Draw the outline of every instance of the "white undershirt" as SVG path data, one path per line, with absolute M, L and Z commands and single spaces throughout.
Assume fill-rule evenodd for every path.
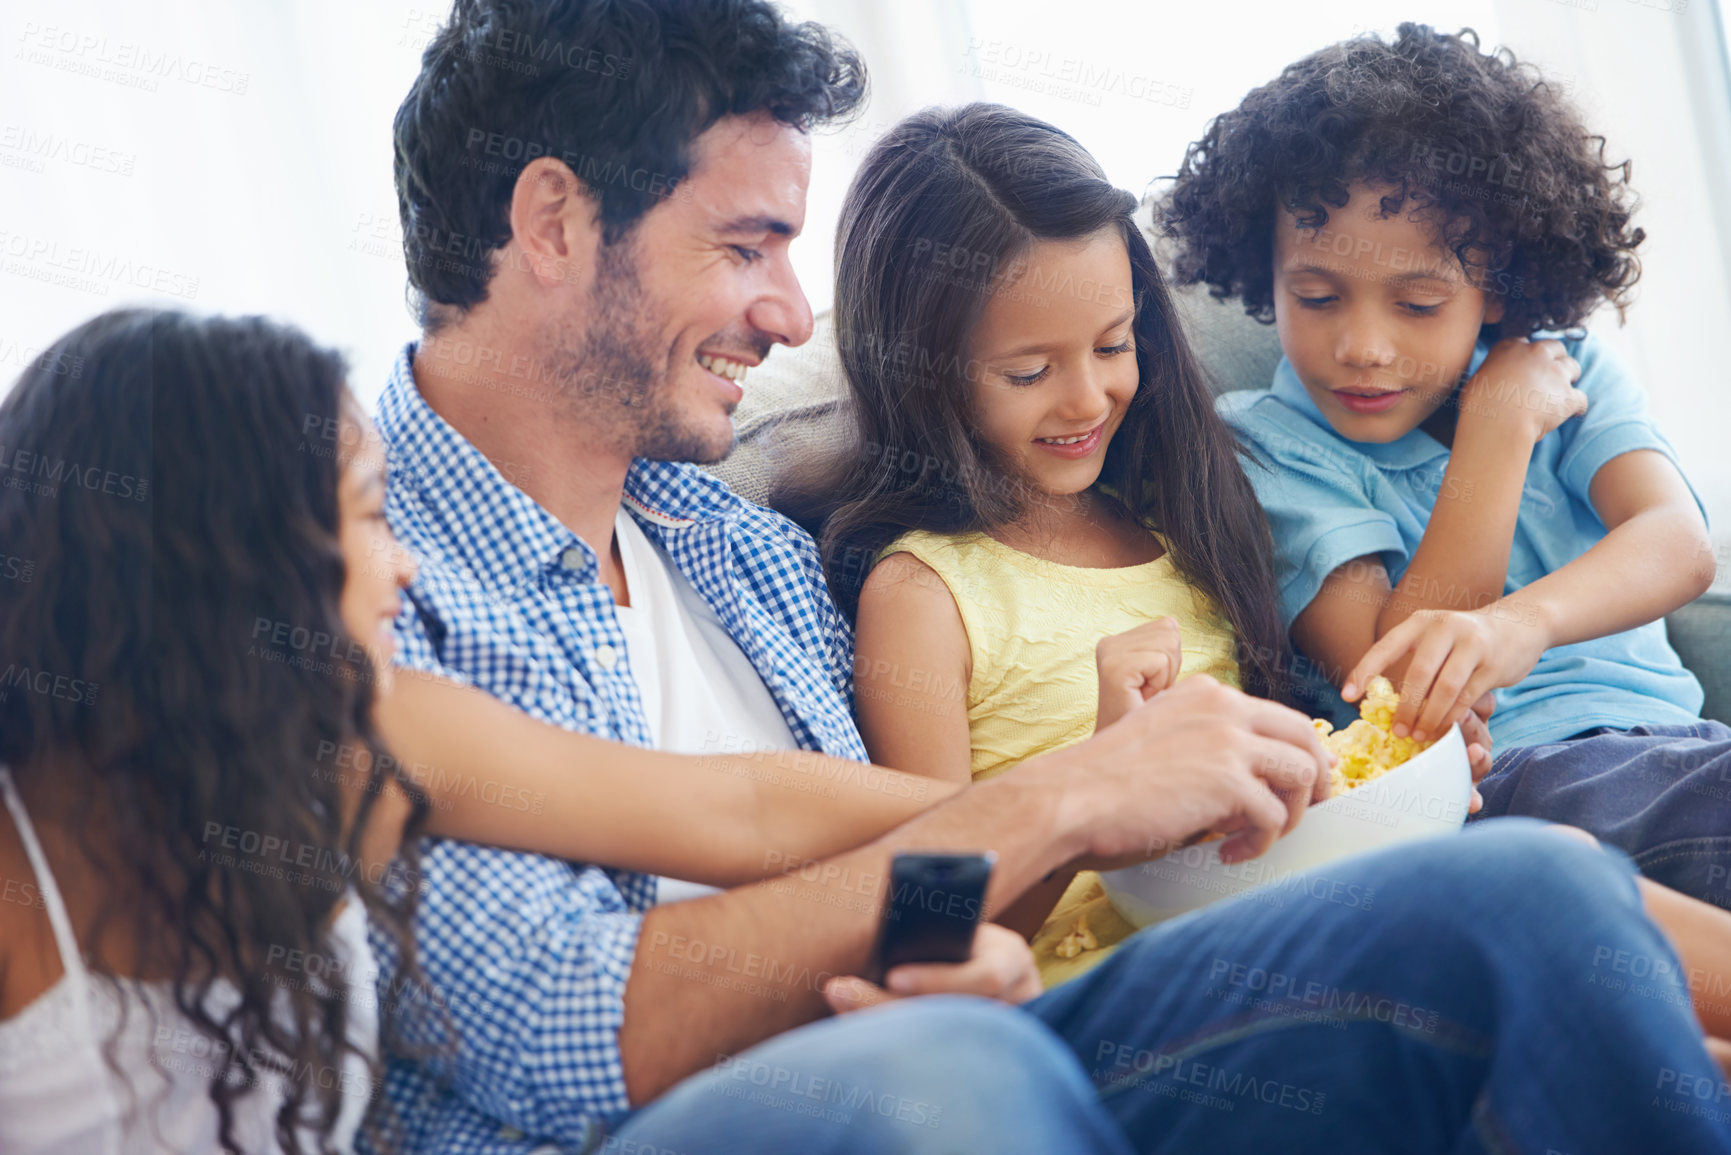
M 615 608 L 653 744 L 657 749 L 677 753 L 748 753 L 757 749 L 792 749 L 799 745 L 760 675 L 712 609 L 673 563 L 665 550 L 646 536 L 633 517 L 622 508 L 617 515 L 615 529 L 631 606 Z M 663 878 L 658 901 L 667 902 L 714 892 L 714 888 Z

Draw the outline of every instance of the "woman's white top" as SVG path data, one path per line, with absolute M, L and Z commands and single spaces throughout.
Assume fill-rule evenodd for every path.
M 201 1155 L 219 1152 L 217 1111 L 209 1095 L 216 1043 L 177 1010 L 170 983 L 120 979 L 118 984 L 92 978 L 79 951 L 63 901 L 8 769 L 0 766 L 0 786 L 34 872 L 41 905 L 49 917 L 65 974 L 15 1016 L 0 1021 L 0 1151 L 8 1155 L 127 1155 L 149 1152 Z M 345 976 L 349 989 L 351 1038 L 369 1055 L 377 1052 L 375 969 L 367 940 L 364 908 L 352 893 L 332 923 L 331 965 L 322 972 L 328 982 Z M 273 1120 L 283 1098 L 281 1076 L 268 1074 L 234 1104 L 234 1135 L 245 1152 L 278 1153 Z M 340 1082 L 345 1097 L 332 1141 L 348 1152 L 372 1091 L 365 1061 L 350 1055 L 341 1072 L 294 1072 L 304 1078 Z M 209 991 L 209 1009 L 218 1020 L 239 1001 L 233 985 L 219 980 Z M 110 1053 L 125 1077 L 117 1077 L 107 1058 Z M 305 1146 L 317 1150 L 309 1128 Z

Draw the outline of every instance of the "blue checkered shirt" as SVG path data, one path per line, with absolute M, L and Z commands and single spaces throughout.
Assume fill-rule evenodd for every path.
M 425 882 L 414 929 L 419 962 L 457 1038 L 445 1059 L 388 1062 L 384 1093 L 414 1152 L 526 1152 L 544 1141 L 581 1149 L 597 1121 L 628 1109 L 617 1035 L 642 912 L 656 900 L 653 876 L 430 838 L 423 847 Z M 588 544 L 534 502 L 425 403 L 413 382 L 411 344 L 401 353 L 379 405 L 378 425 L 389 455 L 388 519 L 420 565 L 396 628 L 398 664 L 470 682 L 546 722 L 643 747 L 652 744 L 612 598 Z M 625 506 L 705 599 L 760 674 L 801 746 L 864 761 L 865 750 L 850 715 L 852 634 L 829 596 L 811 538 L 786 518 L 745 501 L 693 466 L 636 460 L 626 479 Z M 375 932 L 372 945 L 382 964 L 380 993 L 412 1039 L 432 1042 L 435 1019 L 396 986 L 394 945 Z

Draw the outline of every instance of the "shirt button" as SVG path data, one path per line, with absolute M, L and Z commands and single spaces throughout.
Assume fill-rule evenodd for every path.
M 602 644 L 596 648 L 594 655 L 597 662 L 605 669 L 610 671 L 616 666 L 619 654 L 615 648 L 607 644 Z
M 568 547 L 561 554 L 561 563 L 567 570 L 576 570 L 582 567 L 583 561 L 582 553 L 575 547 Z

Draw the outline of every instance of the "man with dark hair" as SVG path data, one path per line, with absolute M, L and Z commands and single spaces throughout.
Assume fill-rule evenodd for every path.
M 435 1044 L 422 1059 L 391 1058 L 384 1092 L 412 1152 L 526 1152 L 542 1144 L 601 1151 L 1076 1151 L 1400 1147 L 1414 1115 L 1445 1136 L 1488 1118 L 1534 1149 L 1579 1135 L 1555 1110 L 1526 1110 L 1537 1086 L 1579 1087 L 1595 1137 L 1619 1142 L 1614 1111 L 1662 1057 L 1691 1059 L 1687 1007 L 1654 1002 L 1639 1029 L 1619 1001 L 1560 991 L 1558 961 L 1602 947 L 1673 959 L 1613 857 L 1517 823 L 1408 851 L 1342 865 L 1318 895 L 1225 905 L 1130 940 L 1092 973 L 1036 1000 L 1027 945 L 1002 927 L 982 926 L 968 962 L 895 971 L 889 993 L 862 982 L 893 850 L 992 849 L 999 855 L 985 905 L 998 910 L 1050 872 L 1085 861 L 1127 860 L 1215 829 L 1248 857 L 1298 820 L 1326 759 L 1306 718 L 1198 677 L 1162 694 L 1095 737 L 964 791 L 864 847 L 810 864 L 765 847 L 770 882 L 657 906 L 655 877 L 441 840 L 427 846 L 415 945 L 436 1006 L 419 1008 L 396 981 L 393 944 L 374 936 L 407 1042 Z M 624 742 L 687 753 L 774 749 L 797 786 L 801 750 L 865 761 L 850 712 L 852 635 L 829 597 L 812 540 L 785 518 L 745 502 L 692 466 L 727 454 L 741 382 L 774 344 L 800 345 L 814 325 L 787 254 L 804 221 L 811 126 L 852 112 L 865 86 L 861 62 L 817 25 L 790 25 L 766 0 L 460 0 L 396 118 L 396 174 L 408 265 L 426 332 L 401 355 L 378 412 L 392 463 L 388 517 L 421 564 L 397 630 L 399 663 L 468 681 L 545 721 Z M 1246 975 L 1273 972 L 1365 1007 L 1364 1013 L 1243 1012 Z M 1546 1047 L 1564 1012 L 1594 1047 Z M 1327 896 L 1375 890 L 1376 917 Z M 1654 1111 L 1669 1129 L 1705 1125 Z

